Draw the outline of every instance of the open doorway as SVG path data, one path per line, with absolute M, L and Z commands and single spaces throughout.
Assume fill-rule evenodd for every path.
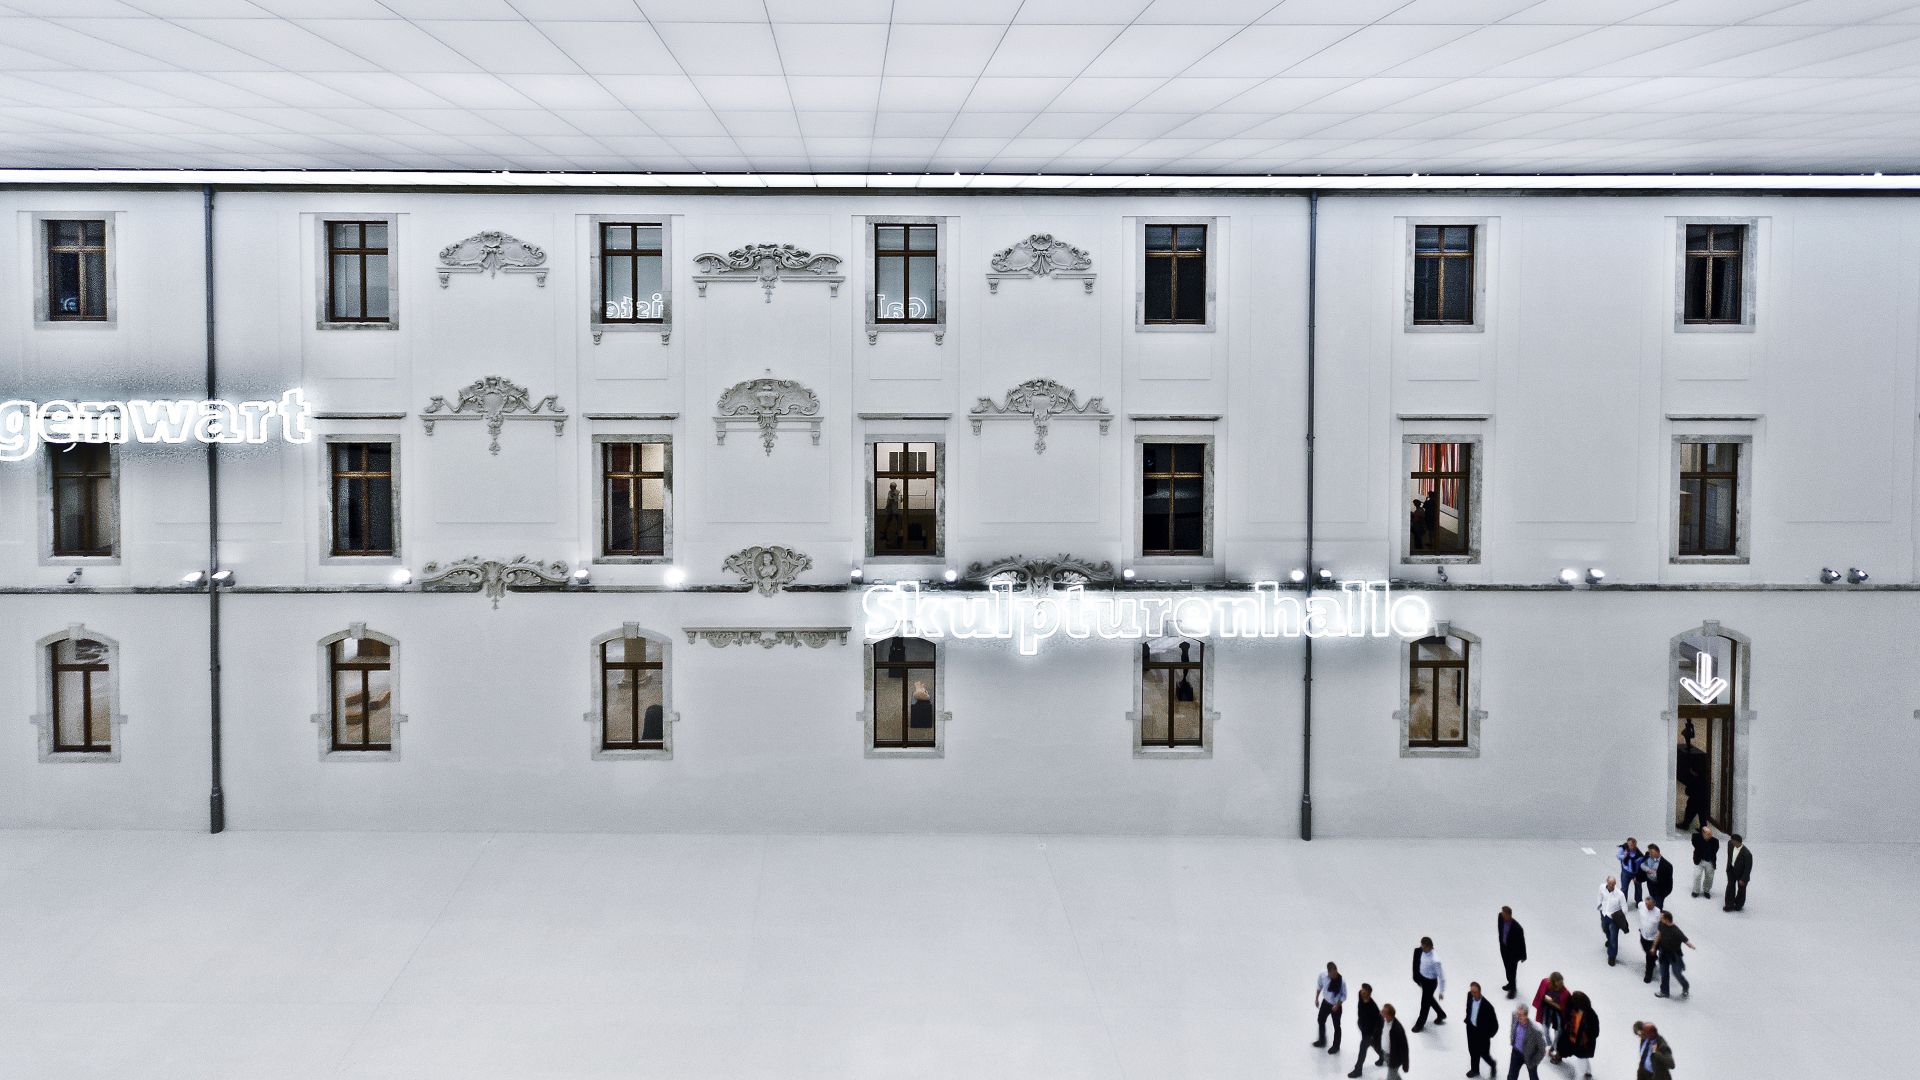
M 1672 665 L 1669 676 L 1671 760 L 1668 814 L 1676 832 L 1689 832 L 1706 823 L 1723 833 L 1741 829 L 1745 798 L 1747 721 L 1748 640 L 1712 621 L 1672 639 Z

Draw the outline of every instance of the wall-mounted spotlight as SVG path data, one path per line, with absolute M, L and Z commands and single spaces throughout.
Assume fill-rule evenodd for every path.
M 1449 579 L 1445 566 L 1438 566 L 1437 571 L 1438 581 L 1443 584 L 1449 583 Z
M 1325 568 L 1321 568 L 1316 573 L 1316 580 L 1323 585 L 1332 583 L 1334 579 L 1334 575 L 1332 571 Z
M 1841 580 L 1843 576 L 1841 572 L 1835 569 L 1828 567 L 1820 569 L 1819 577 L 1821 582 L 1829 585 L 1837 583 Z
M 1589 585 L 1599 585 L 1605 580 L 1606 576 L 1604 569 L 1597 567 L 1591 567 L 1586 570 L 1585 579 Z
M 1847 576 L 1848 582 L 1852 584 L 1865 584 L 1869 579 L 1869 573 L 1856 567 L 1848 569 Z
M 1296 583 L 1300 583 L 1306 580 L 1307 575 L 1305 569 L 1296 568 L 1290 572 L 1289 577 L 1292 582 Z
M 1124 580 L 1131 581 L 1135 579 L 1136 573 L 1132 567 L 1127 567 L 1122 570 L 1121 575 Z
M 234 582 L 234 571 L 222 568 L 217 570 L 210 576 L 214 585 L 221 587 L 231 586 Z
M 850 581 L 857 583 L 863 580 L 864 574 L 863 568 L 854 565 L 849 572 Z
M 949 567 L 943 573 L 943 580 L 948 583 L 955 583 L 958 579 L 959 575 L 956 569 Z
M 181 580 L 182 585 L 192 586 L 200 584 L 205 578 L 205 572 L 196 570 L 183 576 Z
M 409 569 L 405 567 L 400 567 L 395 570 L 391 576 L 392 583 L 399 585 L 406 585 L 411 583 L 412 579 L 411 573 Z
M 82 576 L 84 568 L 80 567 L 75 569 L 66 577 L 66 583 L 70 585 L 77 583 Z
M 678 566 L 669 566 L 664 574 L 664 581 L 667 586 L 677 588 L 686 581 L 686 572 Z
M 591 571 L 589 566 L 581 565 L 576 568 L 571 575 L 573 583 L 577 585 L 586 585 L 590 581 Z
M 1571 586 L 1580 580 L 1581 574 L 1574 568 L 1568 567 L 1561 570 L 1558 575 L 1558 580 L 1564 585 Z

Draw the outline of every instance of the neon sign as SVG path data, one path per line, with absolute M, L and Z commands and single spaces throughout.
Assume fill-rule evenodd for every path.
M 136 399 L 123 401 L 19 400 L 0 401 L 0 461 L 18 461 L 31 457 L 40 445 L 61 446 L 79 443 L 126 443 L 165 444 L 264 443 L 275 437 L 300 445 L 312 441 L 309 405 L 300 389 L 292 389 L 276 400 L 231 401 L 220 399 Z
M 984 593 L 923 593 L 917 581 L 872 585 L 862 595 L 866 640 L 873 641 L 901 635 L 934 638 L 1014 640 L 1022 655 L 1035 655 L 1042 641 L 1060 634 L 1070 639 L 1139 640 L 1169 636 L 1236 638 L 1425 637 L 1433 626 L 1431 608 L 1423 596 L 1391 595 L 1386 581 L 1342 581 L 1339 596 L 1319 595 L 1304 598 L 1281 594 L 1278 582 L 1256 583 L 1248 594 L 1185 594 L 1177 596 L 1090 592 L 1078 585 L 1047 592 L 1015 592 L 1011 583 L 995 583 Z

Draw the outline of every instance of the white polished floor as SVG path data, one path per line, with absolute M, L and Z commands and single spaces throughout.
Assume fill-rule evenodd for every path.
M 1133 1080 L 1336 1077 L 1352 1066 L 1311 1050 L 1313 977 L 1328 958 L 1412 1015 L 1409 952 L 1422 933 L 1437 938 L 1456 1012 L 1470 978 L 1499 991 L 1494 912 L 1509 903 L 1527 927 L 1534 959 L 1521 970 L 1526 989 L 1553 968 L 1592 996 L 1603 1023 L 1596 1077 L 1632 1078 L 1631 1021 L 1655 1019 L 1674 1047 L 1682 1079 L 1905 1075 L 1907 1027 L 1920 984 L 1920 848 L 1755 845 L 1756 878 L 1747 912 L 1733 916 L 1679 888 L 1673 909 L 1700 947 L 1690 958 L 1693 998 L 1656 1001 L 1634 967 L 1606 968 L 1592 899 L 1615 837 L 1565 843 L 992 837 L 0 832 L 0 1077 L 282 1080 L 313 1077 L 606 1078 L 1129 1078 Z M 1458 1021 L 1413 1037 L 1413 1077 L 1441 1079 L 1466 1070 Z

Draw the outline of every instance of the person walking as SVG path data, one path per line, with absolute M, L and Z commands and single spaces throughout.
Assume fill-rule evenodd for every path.
M 1424 1029 L 1430 1012 L 1436 1025 L 1446 1023 L 1446 1013 L 1438 1002 L 1444 998 L 1445 988 L 1444 968 L 1434 952 L 1434 945 L 1430 937 L 1422 937 L 1412 957 L 1412 977 L 1421 990 L 1421 1004 L 1412 1032 L 1419 1033 Z
M 1671 913 L 1662 911 L 1660 918 L 1657 941 L 1661 982 L 1659 991 L 1656 996 L 1664 998 L 1669 997 L 1669 974 L 1677 978 L 1682 988 L 1682 996 L 1690 996 L 1690 984 L 1685 975 L 1685 961 L 1682 947 L 1690 949 L 1697 948 L 1680 928 L 1675 924 Z
M 1671 1080 L 1671 1071 L 1675 1066 L 1673 1055 L 1668 1043 L 1659 1033 L 1654 1023 L 1636 1022 L 1633 1028 L 1634 1033 L 1639 1041 L 1636 1056 L 1636 1080 Z
M 1525 928 L 1514 918 L 1511 907 L 1502 906 L 1497 921 L 1497 932 L 1501 957 L 1505 971 L 1506 981 L 1503 989 L 1508 999 L 1513 999 L 1517 993 L 1517 966 L 1527 959 Z
M 1649 844 L 1646 850 L 1646 858 L 1642 866 L 1642 872 L 1646 879 L 1648 894 L 1660 908 L 1664 909 L 1674 886 L 1674 872 L 1671 862 L 1663 858 L 1659 845 Z
M 1498 1022 L 1494 1005 L 1485 998 L 1478 983 L 1471 982 L 1467 996 L 1464 1019 L 1470 1067 L 1466 1077 L 1479 1077 L 1479 1065 L 1483 1060 L 1488 1068 L 1488 1077 L 1497 1080 L 1498 1066 L 1491 1053 L 1492 1042 L 1498 1032 Z
M 1606 943 L 1607 962 L 1609 966 L 1616 966 L 1620 932 L 1630 929 L 1626 913 L 1628 902 L 1624 893 L 1620 890 L 1615 878 L 1608 876 L 1600 892 L 1597 906 Z
M 1559 1034 L 1564 1025 L 1564 1016 L 1569 994 L 1561 972 L 1555 971 L 1541 981 L 1532 1000 L 1534 1018 L 1541 1026 L 1550 1048 L 1556 1047 Z M 1551 1060 L 1557 1064 L 1560 1059 L 1557 1049 L 1550 1049 Z
M 1402 1073 L 1410 1070 L 1409 1044 L 1406 1031 L 1398 1020 L 1394 1007 L 1390 1003 L 1382 1006 L 1381 1011 L 1387 1054 L 1386 1063 L 1388 1080 L 1401 1080 Z
M 1577 1070 L 1584 1080 L 1592 1078 L 1591 1062 L 1596 1053 L 1600 1022 L 1589 997 L 1585 992 L 1575 991 L 1570 996 L 1559 1050 L 1562 1060 L 1570 1058 L 1577 1062 Z
M 1373 1051 L 1377 1064 L 1385 1064 L 1381 1041 L 1383 1022 L 1381 1008 L 1373 1001 L 1371 984 L 1361 983 L 1356 1001 L 1356 1024 L 1361 1044 L 1354 1068 L 1346 1075 L 1350 1078 L 1360 1078 L 1369 1049 Z
M 1723 910 L 1730 912 L 1743 910 L 1752 869 L 1752 857 L 1739 833 L 1730 834 L 1730 844 L 1727 850 L 1727 880 Z
M 1629 837 L 1617 849 L 1617 858 L 1621 871 L 1619 879 L 1622 892 L 1629 891 L 1633 893 L 1634 903 L 1638 904 L 1644 892 L 1645 879 L 1642 873 L 1642 867 L 1645 856 L 1639 847 L 1636 838 Z
M 1317 1048 L 1327 1046 L 1326 1034 L 1327 1020 L 1332 1019 L 1334 1033 L 1329 1055 L 1337 1055 L 1340 1051 L 1343 1005 L 1347 997 L 1347 993 L 1343 978 L 1333 962 L 1327 962 L 1325 974 L 1319 975 L 1315 997 L 1318 1008 L 1318 1037 L 1312 1045 Z
M 1643 983 L 1652 983 L 1657 955 L 1656 947 L 1660 924 L 1660 910 L 1649 896 L 1636 911 L 1638 922 L 1639 938 L 1645 961 Z
M 1693 860 L 1695 867 L 1695 876 L 1691 896 L 1711 898 L 1720 845 L 1720 841 L 1710 825 L 1704 824 L 1692 835 Z
M 1508 1080 L 1517 1080 L 1523 1064 L 1530 1080 L 1538 1080 L 1538 1066 L 1547 1053 L 1547 1041 L 1539 1028 L 1530 1020 L 1526 1006 L 1516 1008 L 1511 1021 L 1512 1038 Z

